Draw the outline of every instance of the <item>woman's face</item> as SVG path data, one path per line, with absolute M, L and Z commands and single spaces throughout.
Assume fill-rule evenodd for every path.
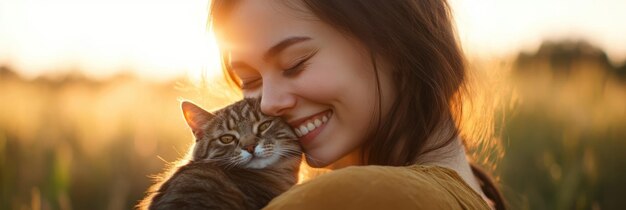
M 377 105 L 378 101 L 376 77 L 368 51 L 361 44 L 314 17 L 306 8 L 289 5 L 280 1 L 267 1 L 245 0 L 238 3 L 221 28 L 219 37 L 222 50 L 231 56 L 227 64 L 242 82 L 244 96 L 251 97 L 262 96 L 261 109 L 265 114 L 283 117 L 296 130 L 307 156 L 307 162 L 314 167 L 324 167 L 357 150 L 376 125 L 378 114 Z M 378 65 L 382 100 L 382 110 L 385 114 L 392 100 L 390 77 L 383 65 Z M 376 63 L 383 63 L 378 58 Z

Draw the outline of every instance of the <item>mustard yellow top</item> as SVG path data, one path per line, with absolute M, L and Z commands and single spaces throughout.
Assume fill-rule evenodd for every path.
M 327 173 L 307 182 L 297 185 L 271 201 L 264 209 L 269 210 L 283 209 L 314 210 L 341 209 L 357 209 L 361 210 L 376 209 L 391 209 L 395 210 L 408 209 L 444 209 L 448 210 L 461 209 L 477 210 L 490 208 L 480 195 L 470 188 L 456 172 L 450 169 L 437 166 L 415 165 L 404 167 L 378 166 L 353 166 Z

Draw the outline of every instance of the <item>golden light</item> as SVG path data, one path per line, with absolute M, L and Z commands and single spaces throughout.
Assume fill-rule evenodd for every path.
M 183 75 L 187 72 L 193 78 L 198 78 L 203 72 L 209 75 L 219 75 L 218 54 L 214 39 L 206 30 L 209 0 L 187 0 L 183 1 L 167 0 L 119 0 L 97 1 L 63 0 L 2 0 L 0 4 L 0 65 L 10 65 L 24 75 L 31 78 L 44 74 L 61 74 L 70 71 L 78 71 L 91 77 L 100 78 L 129 70 L 143 77 L 161 80 Z M 626 55 L 626 48 L 621 45 L 626 29 L 620 20 L 626 19 L 626 2 L 611 0 L 590 1 L 542 0 L 514 1 L 484 0 L 450 0 L 462 42 L 470 55 L 487 57 L 509 55 L 521 50 L 534 50 L 543 39 L 574 38 L 583 38 L 605 49 L 613 61 L 620 62 Z
M 530 51 L 536 50 L 543 40 L 578 39 L 584 39 L 606 50 L 611 60 L 618 63 L 624 61 L 626 57 L 626 47 L 622 44 L 626 35 L 626 26 L 621 20 L 626 20 L 626 1 L 616 0 L 598 0 L 594 1 L 582 0 L 526 0 L 522 1 L 502 0 L 449 0 L 453 10 L 453 14 L 456 20 L 460 39 L 469 55 L 487 58 L 511 56 L 521 50 Z
M 313 168 L 307 165 L 306 161 L 302 161 L 299 168 L 298 180 L 298 184 L 299 184 L 303 183 L 323 174 L 330 172 L 332 170 L 320 168 L 322 169 Z M 304 160 L 304 155 L 303 158 Z
M 0 1 L 0 59 L 0 64 L 9 64 L 27 77 L 34 77 L 43 74 L 62 74 L 71 71 L 79 71 L 91 77 L 102 78 L 129 70 L 140 76 L 158 80 L 170 79 L 176 76 L 182 76 L 187 72 L 192 75 L 199 75 L 201 71 L 208 71 L 210 76 L 217 65 L 218 57 L 215 42 L 206 29 L 208 0 L 198 0 L 175 1 L 171 0 L 158 1 L 136 0 L 129 1 L 113 0 L 108 1 L 42 0 L 25 1 L 13 0 Z

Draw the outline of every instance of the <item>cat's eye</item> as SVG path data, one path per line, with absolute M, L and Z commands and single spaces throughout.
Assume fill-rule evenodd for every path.
M 226 144 L 228 144 L 234 141 L 235 140 L 235 136 L 228 134 L 224 135 L 222 135 L 219 139 L 221 143 Z
M 260 133 L 268 129 L 271 122 L 272 121 L 267 121 L 263 123 L 258 126 L 258 133 Z

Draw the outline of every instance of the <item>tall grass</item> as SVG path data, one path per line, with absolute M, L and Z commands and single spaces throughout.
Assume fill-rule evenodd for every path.
M 0 209 L 131 209 L 142 197 L 150 182 L 149 175 L 161 172 L 167 162 L 176 160 L 184 154 L 192 140 L 192 136 L 181 116 L 179 99 L 191 99 L 210 110 L 226 105 L 239 96 L 228 92 L 218 83 L 208 80 L 196 87 L 181 79 L 166 83 L 155 83 L 124 76 L 98 81 L 70 75 L 62 78 L 23 79 L 5 67 L 0 69 Z M 563 58 L 545 53 L 540 52 L 520 59 L 505 68 L 510 68 L 510 73 L 499 78 L 499 82 L 482 84 L 496 90 L 503 84 L 514 89 L 506 100 L 515 99 L 511 106 L 501 109 L 493 132 L 501 133 L 498 148 L 505 152 L 495 152 L 499 161 L 496 170 L 504 192 L 513 209 L 622 209 L 624 204 L 622 197 L 626 192 L 626 84 L 621 76 L 611 72 L 603 61 L 579 58 L 565 59 L 567 68 L 563 67 Z M 499 61 L 475 67 L 496 70 L 503 68 Z M 491 149 L 480 151 L 488 160 Z

